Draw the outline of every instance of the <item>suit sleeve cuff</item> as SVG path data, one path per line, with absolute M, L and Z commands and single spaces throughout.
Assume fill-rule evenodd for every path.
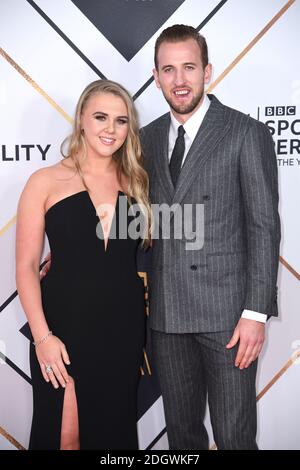
M 241 317 L 244 318 L 257 321 L 264 323 L 266 323 L 267 317 L 267 316 L 268 315 L 257 312 L 249 310 L 243 310 Z

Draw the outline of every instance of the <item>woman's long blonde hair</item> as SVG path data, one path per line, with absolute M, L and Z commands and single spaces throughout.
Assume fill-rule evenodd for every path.
M 109 93 L 121 98 L 127 107 L 128 115 L 128 134 L 124 143 L 121 147 L 113 156 L 117 166 L 117 176 L 121 185 L 122 177 L 123 174 L 128 180 L 128 186 L 125 191 L 130 201 L 132 197 L 140 206 L 146 221 L 146 227 L 143 244 L 145 247 L 149 246 L 152 220 L 150 203 L 149 198 L 149 181 L 148 176 L 142 165 L 142 156 L 141 145 L 139 137 L 139 129 L 137 112 L 134 106 L 132 99 L 126 89 L 119 84 L 109 80 L 98 80 L 91 83 L 85 88 L 80 97 L 76 107 L 73 130 L 70 136 L 65 139 L 61 146 L 61 153 L 65 159 L 70 158 L 73 162 L 76 169 L 82 180 L 84 186 L 89 192 L 89 189 L 85 181 L 80 163 L 87 155 L 87 149 L 83 134 L 81 130 L 81 117 L 84 109 L 89 99 L 96 94 L 105 93 Z M 64 153 L 63 146 L 68 142 L 67 152 Z

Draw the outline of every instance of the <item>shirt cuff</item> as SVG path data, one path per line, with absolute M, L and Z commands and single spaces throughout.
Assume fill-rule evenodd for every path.
M 241 317 L 244 318 L 257 321 L 264 323 L 266 323 L 267 317 L 267 316 L 268 315 L 257 312 L 244 309 L 246 310 L 243 310 Z

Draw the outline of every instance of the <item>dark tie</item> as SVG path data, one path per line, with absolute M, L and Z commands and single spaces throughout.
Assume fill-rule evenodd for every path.
M 178 127 L 178 134 L 173 151 L 171 157 L 170 161 L 169 166 L 170 173 L 174 188 L 175 187 L 180 173 L 183 158 L 185 150 L 185 141 L 184 137 L 185 131 L 182 125 Z

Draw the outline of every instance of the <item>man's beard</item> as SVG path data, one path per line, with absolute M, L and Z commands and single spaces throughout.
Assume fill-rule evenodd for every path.
M 193 99 L 190 104 L 184 104 L 176 106 L 173 103 L 169 98 L 164 95 L 165 98 L 169 105 L 172 110 L 178 114 L 182 114 L 183 115 L 192 113 L 199 104 L 204 94 L 204 90 L 201 90 Z

